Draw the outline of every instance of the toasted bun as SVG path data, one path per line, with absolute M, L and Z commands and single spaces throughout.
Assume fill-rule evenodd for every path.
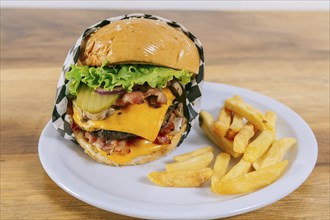
M 197 75 L 199 67 L 199 54 L 194 42 L 181 31 L 168 25 L 163 22 L 155 20 L 140 18 L 131 18 L 131 19 L 116 21 L 104 26 L 91 35 L 87 40 L 82 43 L 80 56 L 79 60 L 82 65 L 96 66 L 100 66 L 106 62 L 111 64 L 132 63 L 140 63 L 164 66 L 176 69 L 185 69 Z
M 107 157 L 101 154 L 97 149 L 97 147 L 87 142 L 87 141 L 84 137 L 84 132 L 80 130 L 77 130 L 73 131 L 75 135 L 76 140 L 79 144 L 89 156 L 98 162 L 101 163 L 114 166 L 122 166 L 137 165 L 147 163 L 158 159 L 166 155 L 176 148 L 182 136 L 182 135 L 186 128 L 186 124 L 184 124 L 181 128 L 179 132 L 174 136 L 173 137 L 171 141 L 171 144 L 165 146 L 159 150 L 152 153 L 134 158 L 133 160 L 126 164 L 121 164 L 121 165 L 111 160 Z

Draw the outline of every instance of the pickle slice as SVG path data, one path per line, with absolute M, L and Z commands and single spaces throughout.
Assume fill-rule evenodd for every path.
M 85 85 L 84 85 L 79 88 L 79 89 L 77 93 L 77 106 L 86 111 L 93 113 L 97 113 L 102 111 L 108 108 L 115 103 L 119 96 L 118 94 L 113 94 L 101 95 L 97 93 L 92 89 Z

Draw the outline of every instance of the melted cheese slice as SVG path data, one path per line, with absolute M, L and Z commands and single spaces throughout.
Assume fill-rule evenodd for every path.
M 139 139 L 131 143 L 131 150 L 129 154 L 122 155 L 114 153 L 109 155 L 108 153 L 98 148 L 97 149 L 100 153 L 108 158 L 112 161 L 116 162 L 119 165 L 124 165 L 130 162 L 135 158 L 136 158 L 140 156 L 147 155 L 155 152 L 167 146 L 168 145 L 164 145 L 156 144 L 147 140 L 143 139 Z
M 84 121 L 78 113 L 77 109 L 74 106 L 73 111 L 73 118 L 76 124 L 80 127 L 87 131 L 104 130 L 109 130 L 130 133 L 144 138 L 150 141 L 154 141 L 158 134 L 165 116 L 167 110 L 172 103 L 175 97 L 167 87 L 161 91 L 167 96 L 167 103 L 158 108 L 154 108 L 149 106 L 147 102 L 145 102 L 142 104 L 135 104 L 129 105 L 125 107 L 115 111 L 111 116 L 103 120 L 92 120 Z

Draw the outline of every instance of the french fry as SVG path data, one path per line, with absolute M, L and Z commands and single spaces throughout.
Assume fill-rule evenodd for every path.
M 214 129 L 213 132 L 218 135 L 222 137 L 224 137 L 229 129 L 231 121 L 231 113 L 224 108 L 223 107 L 220 111 L 218 118 L 214 125 Z
M 205 111 L 201 111 L 199 114 L 199 124 L 202 129 L 204 132 L 208 137 L 210 139 L 222 150 L 230 154 L 235 158 L 237 158 L 241 156 L 242 155 L 241 153 L 237 153 L 233 151 L 233 145 L 232 141 L 229 140 L 224 137 L 219 136 L 214 134 L 213 132 L 214 120 L 211 114 Z
M 281 161 L 283 158 L 288 149 L 290 149 L 295 143 L 296 145 L 296 139 L 294 138 L 282 138 L 280 139 L 273 142 L 273 143 L 267 152 L 261 157 L 254 162 L 253 161 L 253 166 L 256 170 L 270 166 L 275 164 Z
M 233 179 L 231 179 L 224 181 L 221 180 L 215 184 L 214 189 L 213 187 L 214 192 L 221 194 L 239 194 L 252 192 L 262 188 L 272 183 L 278 179 L 282 174 L 287 166 L 288 162 L 289 161 L 285 160 L 274 165 L 251 172 Z
M 228 131 L 227 132 L 226 137 L 231 140 L 233 140 L 236 135 L 244 125 L 243 121 L 243 117 L 239 116 L 241 115 L 235 114 L 234 114 L 232 118 L 232 122 L 231 123 Z
M 244 160 L 252 163 L 264 154 L 268 149 L 274 140 L 275 138 L 275 136 L 273 132 L 266 130 L 262 132 L 247 146 L 247 147 L 243 156 L 243 158 Z
M 266 111 L 265 115 L 266 121 L 265 125 L 269 131 L 270 130 L 273 131 L 275 134 L 276 132 L 276 128 L 277 114 L 271 111 Z
M 238 132 L 233 141 L 233 150 L 238 153 L 244 153 L 249 141 L 254 135 L 255 134 L 253 125 L 249 123 L 248 123 Z
M 196 156 L 206 152 L 212 152 L 214 151 L 213 147 L 209 146 L 205 146 L 207 147 L 203 147 L 198 149 L 194 151 L 189 152 L 184 154 L 178 155 L 173 157 L 174 160 L 180 162 L 178 161 L 183 161 L 187 159 L 189 159 Z
M 237 133 L 242 128 L 244 124 L 243 121 L 243 117 L 237 114 L 234 114 L 233 116 L 232 123 L 230 125 L 229 129 Z
M 213 170 L 213 174 L 211 178 L 211 189 L 213 192 L 213 188 L 216 182 L 220 181 L 222 177 L 226 174 L 227 170 L 230 160 L 230 154 L 226 153 L 221 153 L 217 155 L 214 165 Z
M 225 108 L 230 110 L 235 113 L 245 118 L 251 123 L 259 130 L 262 131 L 266 130 L 266 127 L 264 123 L 266 121 L 265 117 L 262 112 L 250 105 L 244 102 L 243 99 L 238 96 L 233 96 L 235 97 L 230 98 L 225 101 Z
M 251 168 L 251 163 L 249 162 L 244 161 L 246 160 L 241 159 L 235 166 L 230 169 L 228 173 L 224 176 L 223 177 L 221 180 L 224 181 L 238 177 L 243 175 L 247 173 Z
M 211 178 L 213 172 L 211 168 L 208 167 L 206 168 L 187 170 L 176 170 L 168 172 L 169 171 L 156 172 L 152 172 L 148 174 L 148 177 L 150 181 L 157 185 L 167 187 L 198 187 Z
M 213 152 L 209 151 L 204 153 L 203 153 L 188 159 L 182 161 L 166 164 L 166 171 L 180 170 L 195 169 L 205 168 L 205 167 L 209 166 L 212 161 L 214 157 L 214 156 Z

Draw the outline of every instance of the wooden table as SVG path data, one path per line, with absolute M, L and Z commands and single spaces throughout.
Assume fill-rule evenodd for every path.
M 275 203 L 258 210 L 231 219 L 329 219 L 329 12 L 212 12 L 190 11 L 147 11 L 182 23 L 201 40 L 204 46 L 206 62 L 205 80 L 233 85 L 250 89 L 268 96 L 281 102 L 293 109 L 309 124 L 316 136 L 319 147 L 318 161 L 313 172 L 306 182 L 290 195 Z M 86 27 L 104 18 L 130 13 L 130 11 L 49 10 L 25 10 L 1 9 L 1 219 L 133 219 L 128 217 L 108 212 L 89 205 L 71 196 L 56 185 L 47 175 L 41 165 L 38 156 L 38 140 L 43 127 L 50 120 L 58 77 L 67 52 L 73 43 Z

